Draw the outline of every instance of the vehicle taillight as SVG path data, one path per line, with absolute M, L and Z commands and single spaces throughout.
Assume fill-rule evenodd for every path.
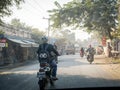
M 40 67 L 39 72 L 44 72 L 44 70 L 45 69 L 41 68 Z
M 41 62 L 40 67 L 44 67 L 49 65 L 46 63 L 42 63 Z

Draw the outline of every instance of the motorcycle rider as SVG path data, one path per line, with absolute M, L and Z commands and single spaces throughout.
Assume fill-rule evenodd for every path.
M 92 57 L 94 62 L 94 54 L 96 53 L 94 48 L 90 45 L 89 44 L 88 50 L 87 48 L 86 52 L 90 52 L 89 53 Z M 88 55 L 87 60 L 89 57 Z
M 53 80 L 58 80 L 58 78 L 56 76 L 57 75 L 57 64 L 56 61 L 54 60 L 54 56 L 52 55 L 52 53 L 56 54 L 57 56 L 59 56 L 59 54 L 58 51 L 54 47 L 52 44 L 48 44 L 48 38 L 44 36 L 44 37 L 42 37 L 42 39 L 41 39 L 43 43 L 39 45 L 39 47 L 37 51 L 37 54 L 39 54 L 40 51 L 42 50 L 42 45 L 43 45 L 43 47 L 47 46 L 48 45 L 48 47 L 47 50 L 49 54 L 51 56 L 49 57 L 49 61 L 48 61 L 52 68 L 52 78 Z M 51 52 L 53 52 L 51 53 Z M 39 61 L 40 62 L 40 60 Z M 49 62 L 50 61 L 50 62 Z
M 83 57 L 84 55 L 84 49 L 85 48 L 81 47 L 80 52 L 80 56 Z

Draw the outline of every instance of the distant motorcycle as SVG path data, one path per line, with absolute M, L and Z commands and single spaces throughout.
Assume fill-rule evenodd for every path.
M 80 51 L 80 56 L 83 57 L 84 57 L 84 53 Z
M 54 81 L 52 80 L 51 73 L 52 69 L 48 63 L 46 62 L 42 62 L 44 63 L 40 63 L 40 68 L 38 73 L 37 71 L 37 76 L 39 79 L 38 83 L 39 85 L 40 90 L 45 90 L 45 88 L 49 82 L 53 87 L 54 85 Z
M 91 65 L 94 60 L 94 54 L 92 54 L 88 52 L 87 53 L 87 60 Z

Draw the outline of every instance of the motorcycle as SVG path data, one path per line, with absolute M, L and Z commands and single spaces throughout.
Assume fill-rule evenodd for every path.
M 47 62 L 43 62 L 41 63 L 40 64 L 40 68 L 38 73 L 37 71 L 37 77 L 39 78 L 38 82 L 39 88 L 41 90 L 45 90 L 45 88 L 49 82 L 53 87 L 54 85 L 54 81 L 52 80 L 51 73 L 52 69 L 48 63 Z
M 87 53 L 87 60 L 91 65 L 94 60 L 94 54 L 92 54 L 88 52 Z
M 84 54 L 81 50 L 80 52 L 80 56 L 83 57 L 84 57 Z

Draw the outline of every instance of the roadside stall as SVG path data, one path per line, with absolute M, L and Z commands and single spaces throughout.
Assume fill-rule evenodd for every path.
M 1 54 L 2 58 L 2 63 L 0 64 L 12 64 L 25 61 L 29 60 L 33 60 L 37 59 L 36 54 L 37 53 L 35 53 L 38 47 L 38 44 L 35 43 L 31 41 L 25 40 L 27 39 L 23 39 L 13 38 L 7 37 L 6 39 L 6 43 L 4 47 L 3 46 L 1 52 L 2 56 Z

